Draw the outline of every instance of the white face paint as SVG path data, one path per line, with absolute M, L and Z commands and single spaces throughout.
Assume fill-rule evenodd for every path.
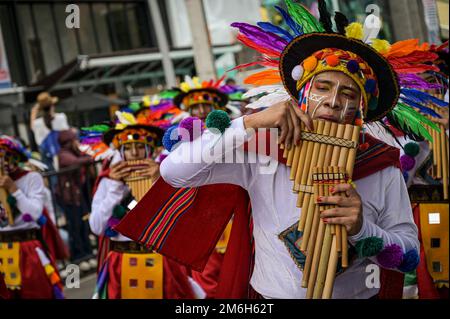
M 316 106 L 315 106 L 311 116 L 313 117 L 311 118 L 315 118 L 316 112 L 322 105 L 325 100 L 329 95 L 330 94 L 323 94 L 311 93 L 311 90 L 308 97 L 308 101 L 315 102 L 317 102 Z M 333 97 L 331 104 L 333 108 L 335 104 L 336 106 L 336 102 L 339 86 L 340 88 L 340 81 L 337 81 L 337 85 L 334 88 L 332 93 L 331 93 Z M 314 84 L 314 80 L 313 78 L 313 82 Z
M 353 123 L 357 111 L 361 100 L 361 93 L 359 88 L 353 80 L 348 76 L 340 72 L 331 71 L 319 74 L 311 80 L 310 90 L 306 92 L 307 96 L 307 108 L 308 112 L 313 119 L 321 118 L 323 119 L 341 123 Z

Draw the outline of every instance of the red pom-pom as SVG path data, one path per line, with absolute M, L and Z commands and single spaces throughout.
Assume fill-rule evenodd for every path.
M 369 148 L 369 144 L 367 142 L 362 144 L 359 146 L 359 148 L 361 151 L 365 151 Z
M 326 61 L 329 66 L 334 67 L 338 65 L 339 65 L 340 61 L 339 57 L 338 57 L 335 55 L 331 55 L 327 57 L 326 56 Z

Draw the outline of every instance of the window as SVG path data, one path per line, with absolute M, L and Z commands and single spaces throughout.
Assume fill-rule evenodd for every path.
M 431 248 L 439 248 L 440 246 L 440 238 L 431 238 Z
M 440 262 L 436 261 L 432 263 L 432 266 L 433 272 L 442 272 L 442 267 Z
M 130 266 L 137 266 L 137 258 L 130 258 L 129 261 Z
M 154 265 L 154 259 L 152 258 L 147 258 L 146 261 L 146 267 L 153 267 Z
M 146 284 L 145 285 L 146 289 L 153 289 L 154 287 L 154 281 L 152 280 L 146 280 Z
M 431 225 L 436 224 L 440 224 L 440 213 L 438 212 L 432 212 L 434 213 L 429 213 L 428 216 L 429 224 Z
M 138 286 L 138 280 L 136 279 L 131 279 L 130 278 L 129 283 L 130 288 L 137 288 Z

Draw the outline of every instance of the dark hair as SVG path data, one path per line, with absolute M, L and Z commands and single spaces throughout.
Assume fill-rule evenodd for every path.
M 49 130 L 52 130 L 52 122 L 53 118 L 51 112 L 51 107 L 47 107 L 42 109 L 43 115 L 43 119 L 46 126 Z

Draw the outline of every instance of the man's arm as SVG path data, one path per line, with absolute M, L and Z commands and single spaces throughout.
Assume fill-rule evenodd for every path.
M 393 167 L 389 167 L 380 172 L 382 180 L 387 181 L 387 186 L 383 189 L 375 189 L 375 184 L 372 191 L 381 193 L 374 200 L 380 200 L 383 204 L 383 209 L 379 212 L 375 212 L 375 216 L 367 216 L 364 214 L 362 227 L 358 234 L 349 237 L 350 242 L 354 244 L 358 241 L 370 237 L 375 237 L 382 238 L 385 246 L 395 244 L 401 247 L 404 253 L 414 249 L 419 253 L 418 229 L 413 220 L 413 216 L 406 185 L 399 169 Z M 373 214 L 374 208 L 371 202 L 363 200 L 363 211 L 369 212 Z M 372 258 L 375 263 L 377 258 Z
M 90 228 L 95 235 L 103 235 L 107 227 L 108 220 L 111 218 L 113 211 L 116 205 L 120 204 L 121 201 L 126 190 L 126 187 L 124 183 L 104 177 L 100 182 L 97 190 L 93 198 L 91 213 L 89 219 Z
M 251 170 L 249 164 L 245 163 L 243 159 L 244 154 L 242 150 L 237 149 L 245 143 L 249 137 L 243 125 L 243 118 L 239 118 L 231 122 L 231 126 L 226 130 L 222 136 L 206 131 L 201 136 L 191 142 L 183 142 L 161 163 L 160 170 L 161 175 L 165 181 L 174 187 L 195 187 L 209 184 L 226 183 L 235 184 L 244 187 L 248 184 L 251 178 Z M 241 157 L 236 161 L 236 156 Z

